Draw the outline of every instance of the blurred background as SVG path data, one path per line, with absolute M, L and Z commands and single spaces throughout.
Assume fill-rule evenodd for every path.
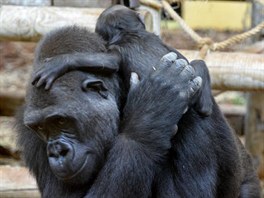
M 14 116 L 16 111 L 24 102 L 25 91 L 32 67 L 36 44 L 42 35 L 55 28 L 76 24 L 84 26 L 94 31 L 96 20 L 103 9 L 114 4 L 123 4 L 140 12 L 143 16 L 148 30 L 158 35 L 167 44 L 179 50 L 190 60 L 197 59 L 204 59 L 208 65 L 212 80 L 212 87 L 215 98 L 230 124 L 253 157 L 255 166 L 261 179 L 264 180 L 264 38 L 264 0 L 222 0 L 216 1 L 206 0 L 169 0 L 165 1 L 151 0 L 0 0 L 0 140 L 0 197 L 39 197 L 35 182 L 23 165 L 20 156 L 19 148 L 16 147 L 14 131 Z M 264 189 L 261 196 L 264 197 Z

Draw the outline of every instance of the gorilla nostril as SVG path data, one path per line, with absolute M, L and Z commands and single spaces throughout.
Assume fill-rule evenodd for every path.
M 47 150 L 48 157 L 55 158 L 65 157 L 69 154 L 71 150 L 71 146 L 69 144 L 59 140 L 54 140 L 56 141 L 52 141 L 48 143 Z
M 66 149 L 62 149 L 59 153 L 59 155 L 64 157 L 68 154 L 69 150 L 70 149 L 64 148 Z
M 53 153 L 48 153 L 48 157 L 53 157 L 54 158 L 59 156 Z

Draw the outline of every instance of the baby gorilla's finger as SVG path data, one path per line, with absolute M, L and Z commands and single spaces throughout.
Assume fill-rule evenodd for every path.
M 195 78 L 189 82 L 189 86 L 188 93 L 189 98 L 191 97 L 201 88 L 202 84 L 202 78 L 199 76 Z
M 184 76 L 186 80 L 188 80 L 192 77 L 194 77 L 195 72 L 194 68 L 190 65 L 186 65 L 188 66 L 185 66 L 181 73 L 181 76 Z
M 188 64 L 186 60 L 182 59 L 177 59 L 173 64 L 173 68 L 170 69 L 174 70 L 174 75 L 177 75 L 182 72 L 182 71 Z
M 31 85 L 35 85 L 39 80 L 41 78 L 42 70 L 38 70 L 35 74 L 33 78 L 31 83 L 33 84 Z
M 54 78 L 49 78 L 47 82 L 46 81 L 45 90 L 49 90 L 54 81 Z
M 45 75 L 44 77 L 43 75 L 38 81 L 36 85 L 36 87 L 39 87 L 45 83 L 46 79 Z
M 177 58 L 177 54 L 173 52 L 171 52 L 167 54 L 162 57 L 158 66 L 158 68 L 162 68 L 169 67 L 175 62 Z
M 174 65 L 178 68 L 183 68 L 188 65 L 187 61 L 183 59 L 177 59 L 174 64 L 176 64 Z
M 32 81 L 31 84 L 33 85 L 37 84 L 35 83 L 38 82 L 40 78 L 40 75 L 35 75 L 37 76 L 34 76 Z

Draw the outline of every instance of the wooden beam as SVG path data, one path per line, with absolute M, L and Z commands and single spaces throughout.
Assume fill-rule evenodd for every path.
M 237 52 L 213 52 L 206 55 L 205 61 L 209 69 L 211 77 L 213 89 L 224 90 L 247 91 L 264 91 L 264 69 L 263 65 L 264 61 L 264 56 L 261 54 L 253 54 Z M 196 59 L 200 59 L 198 51 L 180 50 L 190 61 Z
M 13 6 L 2 6 L 0 9 L 0 40 L 35 41 L 39 40 L 42 35 L 48 32 L 53 29 L 69 25 L 77 25 L 86 27 L 92 31 L 95 27 L 96 21 L 99 15 L 104 9 L 87 8 L 49 7 L 35 7 Z
M 6 91 L 2 91 L 0 88 L 0 104 L 1 102 L 0 110 L 0 115 L 10 116 L 14 115 L 14 112 L 16 112 L 17 108 L 21 106 L 24 102 L 25 90 L 18 90 L 14 92 Z
M 261 93 L 252 93 L 248 94 L 247 107 L 247 112 L 245 121 L 246 147 L 252 155 L 254 164 L 258 171 L 259 177 L 264 180 L 264 122 L 264 92 Z M 263 21 L 264 13 L 260 11 L 264 11 L 264 5 L 257 1 L 253 0 L 252 3 L 253 4 L 252 21 L 253 25 L 257 24 L 259 21 Z M 253 40 L 261 40 L 261 34 L 259 34 L 259 37 L 254 37 Z M 262 68 L 264 62 L 262 60 Z M 264 195 L 264 190 L 261 194 Z M 264 78 L 261 79 L 264 81 Z M 264 31 L 261 32 L 264 33 Z
M 163 7 L 162 6 L 160 2 L 153 0 L 140 0 L 140 3 L 146 6 L 148 6 L 154 9 L 159 10 Z
M 0 5 L 18 5 L 22 6 L 20 5 L 27 6 L 50 6 L 52 5 L 51 0 L 0 0 Z
M 264 98 L 264 94 L 262 93 L 250 93 L 248 97 L 247 111 L 246 118 L 245 126 L 246 142 L 246 147 L 253 157 L 253 161 L 255 166 L 258 170 L 259 177 L 263 179 L 264 179 L 264 143 L 263 145 L 264 139 L 264 102 L 263 104 Z
M 22 167 L 2 166 L 0 166 L 0 177 L 1 175 L 0 184 L 0 197 L 9 198 L 23 198 L 28 197 L 35 198 L 39 198 L 40 196 L 35 180 L 30 174 L 26 168 Z
M 53 0 L 53 4 L 54 6 L 65 7 L 79 7 L 96 8 L 106 8 L 112 5 L 110 0 Z
M 80 8 L 58 7 L 37 7 L 15 6 L 0 6 L 0 40 L 19 41 L 38 41 L 41 36 L 54 29 L 65 26 L 74 25 L 82 26 L 92 31 L 94 31 L 97 19 L 100 14 L 104 9 L 98 8 Z M 154 29 L 147 26 L 154 25 L 153 20 L 150 20 L 150 13 L 145 9 L 138 11 L 143 14 L 144 18 L 147 19 L 145 22 L 148 29 Z

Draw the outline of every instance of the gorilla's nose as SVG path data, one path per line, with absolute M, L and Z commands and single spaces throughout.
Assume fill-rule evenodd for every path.
M 72 148 L 70 144 L 60 140 L 52 140 L 54 141 L 49 141 L 47 147 L 47 153 L 48 157 L 52 157 L 56 158 L 65 157 L 71 153 L 72 153 Z

